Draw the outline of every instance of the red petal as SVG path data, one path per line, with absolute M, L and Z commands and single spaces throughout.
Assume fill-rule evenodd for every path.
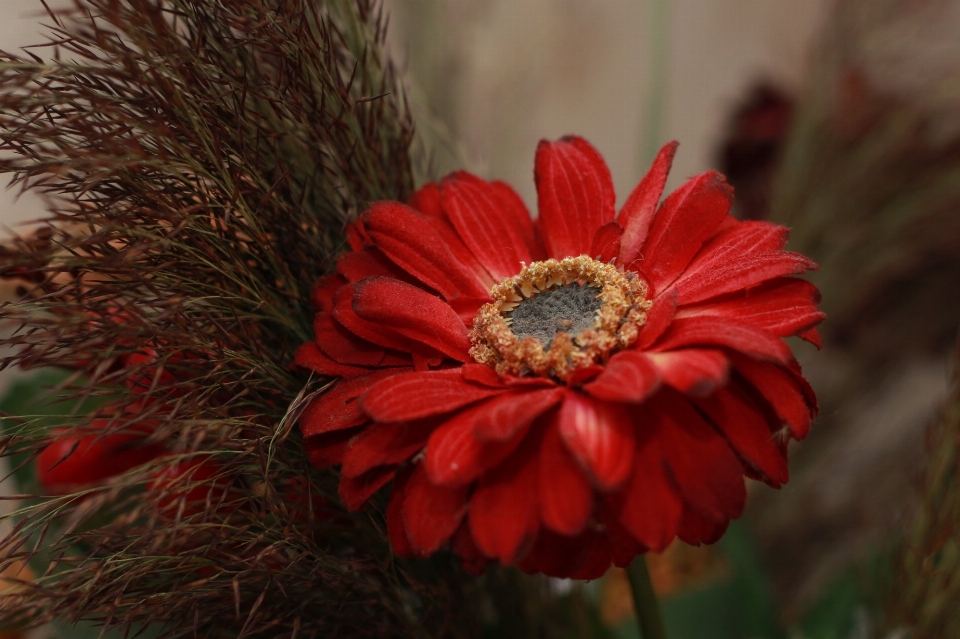
M 705 396 L 718 387 L 726 383 L 728 377 L 729 363 L 727 358 L 720 350 L 704 349 L 681 349 L 672 351 L 647 353 L 666 383 L 677 390 L 690 395 Z
M 470 342 L 467 328 L 449 305 L 439 298 L 411 285 L 387 278 L 373 277 L 356 283 L 353 301 L 353 309 L 360 318 L 371 322 L 382 323 L 403 336 L 429 346 L 439 352 L 459 361 L 470 361 L 468 353 Z
M 541 141 L 536 151 L 535 170 L 539 208 L 539 221 L 549 256 L 559 259 L 587 254 L 591 247 L 595 231 L 615 218 L 615 196 L 610 172 L 599 153 L 583 139 L 575 137 L 568 137 L 555 142 Z
M 557 425 L 552 423 L 546 430 L 541 446 L 539 465 L 540 516 L 545 526 L 558 533 L 566 535 L 576 535 L 583 529 L 590 517 L 593 507 L 593 490 L 588 479 L 571 454 L 562 443 Z
M 414 557 L 416 553 L 411 545 L 402 518 L 403 506 L 406 496 L 407 486 L 414 467 L 408 465 L 399 471 L 394 479 L 391 496 L 386 513 L 386 519 L 388 535 L 394 555 L 402 557 Z
M 660 384 L 660 376 L 655 365 L 646 354 L 636 351 L 624 351 L 613 355 L 602 373 L 592 382 L 585 386 L 584 390 L 593 396 L 604 400 L 637 403 L 642 401 L 652 394 Z
M 477 439 L 484 442 L 498 442 L 512 439 L 519 432 L 526 429 L 542 414 L 560 402 L 564 394 L 564 389 L 557 387 L 547 389 L 528 391 L 516 391 L 509 393 L 503 393 L 497 398 L 485 404 L 483 412 L 478 415 L 474 427 L 474 434 Z
M 401 371 L 399 370 L 381 370 L 358 377 L 341 380 L 331 389 L 311 401 L 304 410 L 299 419 L 299 424 L 304 436 L 308 437 L 359 425 L 367 421 L 368 417 L 359 410 L 356 401 L 357 397 L 377 382 Z
M 823 345 L 822 338 L 819 332 L 815 327 L 798 333 L 797 336 L 806 341 L 814 345 L 817 349 L 821 349 Z
M 668 329 L 677 309 L 677 292 L 675 288 L 671 288 L 654 298 L 653 305 L 647 315 L 646 321 L 641 330 L 633 349 L 645 350 L 655 343 Z
M 304 368 L 325 376 L 344 377 L 353 377 L 368 372 L 367 368 L 342 364 L 335 361 L 322 352 L 314 342 L 308 342 L 297 348 L 292 365 Z
M 753 466 L 776 487 L 788 481 L 789 477 L 786 457 L 775 442 L 766 420 L 759 410 L 731 392 L 725 390 L 716 393 L 712 396 L 696 402 L 739 455 Z
M 511 186 L 501 181 L 492 181 L 490 186 L 496 194 L 503 208 L 503 213 L 512 219 L 512 224 L 519 230 L 525 246 L 528 248 L 534 260 L 543 260 L 546 256 L 542 244 L 537 236 L 532 217 L 522 199 Z
M 465 381 L 459 368 L 422 372 L 410 372 L 391 377 L 387 383 L 376 384 L 365 393 L 361 401 L 361 408 L 376 421 L 385 422 L 407 421 L 451 411 L 502 392 L 501 390 L 477 385 Z
M 742 357 L 734 357 L 733 362 L 735 368 L 766 401 L 778 417 L 786 423 L 794 437 L 798 440 L 805 438 L 809 431 L 810 424 L 817 411 L 815 399 L 802 377 L 792 373 L 779 366 Z
M 445 216 L 441 207 L 441 200 L 440 187 L 435 183 L 431 182 L 424 185 L 410 196 L 407 203 L 409 207 L 429 217 L 443 219 Z
M 703 316 L 724 317 L 766 330 L 780 337 L 797 335 L 817 325 L 826 317 L 817 307 L 820 297 L 818 289 L 809 282 L 791 278 L 779 278 L 767 284 L 760 290 L 752 289 L 734 297 L 715 302 L 685 307 L 678 311 L 676 318 Z
M 491 562 L 489 558 L 483 555 L 473 539 L 467 523 L 463 523 L 454 535 L 451 544 L 453 551 L 458 555 L 462 566 L 466 572 L 474 576 L 479 576 L 487 569 Z
M 436 428 L 436 423 L 420 421 L 413 423 L 375 423 L 365 429 L 348 444 L 343 456 L 341 474 L 346 477 L 357 477 L 379 466 L 400 464 L 413 456 L 423 448 L 430 434 Z
M 740 223 L 718 234 L 707 243 L 676 283 L 679 293 L 679 304 L 685 305 L 748 288 L 777 277 L 798 274 L 817 268 L 816 264 L 800 254 L 781 251 L 789 231 L 784 227 L 763 221 L 749 221 Z
M 616 222 L 611 222 L 604 225 L 597 230 L 589 255 L 602 262 L 610 262 L 619 256 L 620 252 L 621 238 L 623 234 L 623 228 Z
M 435 551 L 455 533 L 466 512 L 468 491 L 468 487 L 452 488 L 438 486 L 430 482 L 422 464 L 414 470 L 407 486 L 402 513 L 404 525 L 411 547 L 420 555 L 428 555 Z
M 497 388 L 502 388 L 504 385 L 499 376 L 493 369 L 486 365 L 474 363 L 466 363 L 459 369 L 465 380 L 486 386 Z
M 608 490 L 615 488 L 629 477 L 633 463 L 635 439 L 635 427 L 629 414 L 622 404 L 600 401 L 568 389 L 558 416 L 559 431 L 565 444 L 601 489 Z
M 336 465 L 342 462 L 344 453 L 350 440 L 363 430 L 363 426 L 358 426 L 329 432 L 305 438 L 304 446 L 311 464 L 317 468 L 321 469 Z
M 350 511 L 359 510 L 375 493 L 392 479 L 397 470 L 395 466 L 383 466 L 375 469 L 358 477 L 353 478 L 341 477 L 338 492 L 341 500 Z
M 712 520 L 720 521 L 740 516 L 745 502 L 746 494 L 741 465 L 727 443 L 703 419 L 682 395 L 665 396 L 657 415 L 663 422 L 658 432 L 661 445 L 673 478 L 680 491 L 684 501 Z
M 668 331 L 656 347 L 658 351 L 669 351 L 691 346 L 726 347 L 754 357 L 784 363 L 792 361 L 792 354 L 788 346 L 779 338 L 762 329 L 740 324 L 725 318 L 705 316 L 674 319 Z
M 335 296 L 332 314 L 337 321 L 350 332 L 366 341 L 394 351 L 409 353 L 418 348 L 411 340 L 388 328 L 373 322 L 367 321 L 359 317 L 355 312 L 353 306 L 353 300 L 355 292 L 355 285 L 351 285 L 340 288 Z M 425 347 L 419 347 L 421 351 L 436 352 Z
M 461 294 L 476 297 L 484 297 L 488 292 L 479 277 L 463 266 L 428 220 L 408 207 L 395 202 L 376 202 L 362 217 L 363 224 L 372 241 L 388 258 L 404 270 L 448 299 Z
M 520 225 L 521 219 L 504 206 L 495 190 L 486 182 L 461 170 L 444 179 L 441 187 L 443 207 L 454 227 L 466 245 L 478 259 L 492 277 L 497 280 L 516 275 L 522 267 L 522 263 L 529 263 L 533 261 L 525 240 L 527 230 Z M 525 225 L 533 225 L 527 215 Z
M 612 558 L 612 549 L 608 540 L 603 535 L 598 535 L 598 539 L 589 545 L 589 552 L 582 566 L 575 571 L 570 576 L 571 579 L 587 581 L 597 579 L 603 576 L 610 567 Z
M 37 457 L 36 466 L 39 481 L 48 492 L 55 494 L 66 494 L 77 488 L 97 483 L 152 460 L 163 453 L 163 446 L 156 444 L 147 444 L 142 434 L 121 431 L 104 435 L 98 434 L 58 438 L 51 442 Z
M 488 402 L 468 409 L 454 416 L 433 433 L 427 443 L 425 462 L 426 470 L 435 484 L 458 486 L 472 482 L 488 469 L 493 468 L 513 452 L 527 433 L 527 428 L 520 429 L 511 439 L 497 442 L 481 442 L 474 434 L 477 422 L 484 416 Z
M 681 520 L 678 535 L 685 543 L 696 546 L 714 543 L 720 539 L 729 525 L 729 520 L 725 519 L 718 522 L 711 521 L 690 508 L 685 508 Z
M 627 199 L 617 219 L 624 229 L 619 263 L 629 265 L 640 255 L 640 250 L 645 240 L 666 183 L 678 145 L 675 140 L 664 146 L 659 152 L 648 172 Z
M 733 196 L 731 188 L 720 173 L 708 172 L 692 179 L 669 196 L 660 207 L 653 221 L 642 251 L 642 268 L 656 292 L 661 290 L 678 278 L 709 237 L 714 234 L 717 227 L 726 217 L 731 205 Z
M 314 330 L 316 338 L 316 342 L 324 353 L 337 362 L 348 365 L 369 367 L 378 366 L 385 356 L 385 348 L 369 342 L 358 337 L 340 324 L 329 314 L 321 313 L 316 316 L 314 322 Z
M 320 278 L 312 289 L 311 294 L 312 307 L 317 312 L 332 312 L 334 295 L 340 288 L 347 284 L 345 278 L 338 274 L 332 274 Z
M 497 558 L 504 564 L 513 564 L 532 543 L 539 527 L 538 480 L 538 457 L 531 450 L 514 457 L 482 478 L 470 499 L 469 522 L 471 533 L 478 547 L 488 556 Z
M 351 251 L 344 254 L 337 260 L 336 269 L 350 283 L 354 283 L 366 277 L 375 276 L 385 276 L 410 281 L 414 280 L 407 273 L 389 261 L 377 248 L 368 247 L 357 251 Z
M 663 551 L 673 540 L 676 536 L 683 508 L 681 499 L 666 476 L 664 457 L 655 437 L 647 437 L 638 449 L 632 477 L 624 489 L 625 498 L 619 512 L 619 520 L 630 533 L 634 537 L 646 547 L 657 552 Z

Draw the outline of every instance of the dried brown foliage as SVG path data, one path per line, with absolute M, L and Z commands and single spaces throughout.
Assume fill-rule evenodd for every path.
M 349 515 L 336 502 L 331 474 L 310 471 L 293 423 L 303 395 L 321 387 L 288 367 L 295 347 L 312 337 L 310 289 L 343 244 L 343 223 L 373 199 L 405 199 L 412 187 L 409 155 L 412 127 L 399 86 L 381 48 L 385 23 L 373 0 L 84 0 L 68 13 L 50 13 L 51 43 L 20 55 L 0 53 L 0 171 L 49 197 L 50 214 L 33 233 L 10 242 L 0 253 L 0 275 L 21 280 L 23 298 L 0 308 L 0 318 L 15 329 L 5 343 L 16 350 L 1 365 L 67 366 L 77 373 L 55 392 L 78 402 L 71 429 L 91 432 L 94 418 L 108 419 L 110 432 L 148 422 L 170 454 L 98 487 L 60 498 L 24 498 L 1 549 L 0 565 L 29 558 L 40 576 L 0 600 L 3 622 L 37 624 L 56 618 L 92 620 L 110 626 L 161 623 L 166 636 L 453 636 L 473 632 L 458 598 L 463 574 L 445 559 L 404 567 L 395 563 L 383 535 L 381 513 Z M 44 446 L 51 431 L 35 419 L 8 420 L 3 453 L 25 463 Z M 158 485 L 150 479 L 180 460 L 208 458 L 217 470 L 214 478 L 187 475 Z M 80 399 L 99 398 L 99 410 L 79 411 Z M 184 501 L 189 489 L 200 486 L 200 506 Z M 140 392 L 129 392 L 126 382 L 140 378 Z M 135 366 L 125 356 L 146 353 Z

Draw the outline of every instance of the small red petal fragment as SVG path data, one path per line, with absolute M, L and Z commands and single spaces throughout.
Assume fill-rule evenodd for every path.
M 317 315 L 314 321 L 314 330 L 316 338 L 316 343 L 322 345 L 323 352 L 337 362 L 348 365 L 368 367 L 378 366 L 385 356 L 385 348 L 362 339 L 346 329 L 329 314 L 324 313 Z
M 654 298 L 653 305 L 647 315 L 646 322 L 643 326 L 633 348 L 637 350 L 645 350 L 652 346 L 669 328 L 677 309 L 677 292 L 675 288 L 671 288 Z
M 488 556 L 497 558 L 504 564 L 512 564 L 530 547 L 539 527 L 538 482 L 538 456 L 531 450 L 517 455 L 483 477 L 470 499 L 469 522 L 471 533 L 478 547 Z
M 714 543 L 722 537 L 729 524 L 728 518 L 718 522 L 711 521 L 691 508 L 685 508 L 683 514 L 678 532 L 679 538 L 686 543 L 695 546 Z
M 539 222 L 549 256 L 559 259 L 586 254 L 592 246 L 595 230 L 615 219 L 615 197 L 612 180 L 609 170 L 599 153 L 586 141 L 577 137 L 567 137 L 555 142 L 541 141 L 538 146 L 535 161 L 535 172 L 539 209 Z
M 414 467 L 408 465 L 398 472 L 393 482 L 392 491 L 386 514 L 387 529 L 392 549 L 394 554 L 401 557 L 414 557 L 416 553 L 410 543 L 402 518 L 403 506 L 406 496 L 407 486 Z
M 655 437 L 647 437 L 638 448 L 632 477 L 625 487 L 623 504 L 619 512 L 619 520 L 630 534 L 650 550 L 661 552 L 671 543 L 676 536 L 683 508 L 682 501 L 666 475 L 666 469 L 663 454 Z
M 393 466 L 383 466 L 374 469 L 362 475 L 352 478 L 341 476 L 338 493 L 342 502 L 351 511 L 359 510 L 377 491 L 388 483 L 395 475 L 397 468 Z
M 793 373 L 779 366 L 742 357 L 735 357 L 733 361 L 735 369 L 751 384 L 767 402 L 778 417 L 787 424 L 794 438 L 801 441 L 808 434 L 811 421 L 816 414 L 817 408 L 812 392 L 799 373 Z
M 492 562 L 491 559 L 485 556 L 476 545 L 470 532 L 469 524 L 463 522 L 454 535 L 451 542 L 451 546 L 454 552 L 458 555 L 462 566 L 466 572 L 474 576 L 478 576 L 484 573 Z
M 638 403 L 650 396 L 660 385 L 660 375 L 652 360 L 644 353 L 637 351 L 624 351 L 613 355 L 602 373 L 592 382 L 584 386 L 584 390 L 592 396 L 602 400 Z
M 422 449 L 436 424 L 432 422 L 421 421 L 412 423 L 375 423 L 367 427 L 348 444 L 343 456 L 341 474 L 346 477 L 357 477 L 379 466 L 400 464 L 413 456 Z
M 786 456 L 776 443 L 764 416 L 757 407 L 748 404 L 746 400 L 727 390 L 722 390 L 709 397 L 695 402 L 708 417 L 713 425 L 722 433 L 736 452 L 763 475 L 767 481 L 776 487 L 788 481 L 789 477 Z
M 424 465 L 432 481 L 437 484 L 452 486 L 464 485 L 477 479 L 482 473 L 498 464 L 511 454 L 526 434 L 529 427 L 519 429 L 513 437 L 504 441 L 481 442 L 474 434 L 477 422 L 484 415 L 488 402 L 465 410 L 455 415 L 431 434 L 427 444 Z
M 790 349 L 781 339 L 762 329 L 740 324 L 726 318 L 702 316 L 675 319 L 666 333 L 656 346 L 658 351 L 668 351 L 692 346 L 725 347 L 735 350 L 759 359 L 769 360 L 785 364 L 793 359 Z
M 463 378 L 459 368 L 430 371 L 402 373 L 371 387 L 360 400 L 361 409 L 375 420 L 381 422 L 407 421 L 448 412 L 492 396 L 502 392 L 498 389 L 472 384 Z
M 439 352 L 461 362 L 469 361 L 470 342 L 467 328 L 451 307 L 441 299 L 409 284 L 387 278 L 372 277 L 356 283 L 353 301 L 353 309 L 360 318 L 372 322 L 381 323 L 405 337 L 427 345 Z
M 706 244 L 676 283 L 679 293 L 679 304 L 686 305 L 748 288 L 777 277 L 799 274 L 817 268 L 816 264 L 800 254 L 782 251 L 789 230 L 784 227 L 761 221 L 742 222 L 719 233 Z
M 441 206 L 441 196 L 439 186 L 435 183 L 429 182 L 413 193 L 410 197 L 407 203 L 409 207 L 423 214 L 428 217 L 445 219 Z
M 819 332 L 816 328 L 814 328 L 798 333 L 797 336 L 806 341 L 814 345 L 817 349 L 821 349 L 823 345 L 822 338 Z
M 376 202 L 361 218 L 365 228 L 375 246 L 399 267 L 448 299 L 460 294 L 482 298 L 488 292 L 478 277 L 456 258 L 430 221 L 406 206 L 395 202 Z
M 455 533 L 466 512 L 468 491 L 468 487 L 452 488 L 437 486 L 430 481 L 421 463 L 414 471 L 407 485 L 402 514 L 404 525 L 411 547 L 419 554 L 424 556 L 433 553 Z
M 623 228 L 616 222 L 611 222 L 606 224 L 598 229 L 594 238 L 593 244 L 588 255 L 601 262 L 608 263 L 618 257 L 620 253 L 621 238 L 623 234 Z
M 709 518 L 717 521 L 739 517 L 745 504 L 746 494 L 741 464 L 725 440 L 709 426 L 684 397 L 678 394 L 663 394 L 664 399 L 658 406 L 662 421 L 659 437 L 667 464 L 685 502 Z
M 484 405 L 484 410 L 477 417 L 474 427 L 474 434 L 477 439 L 486 442 L 500 442 L 512 439 L 518 432 L 527 428 L 542 414 L 560 402 L 564 394 L 564 389 L 557 387 L 549 389 L 506 393 Z
M 504 385 L 499 376 L 493 369 L 486 365 L 473 363 L 466 363 L 459 369 L 466 381 L 494 388 L 502 388 Z
M 528 231 L 520 225 L 521 219 L 501 202 L 498 191 L 493 189 L 490 184 L 468 173 L 459 171 L 444 179 L 441 186 L 443 208 L 460 237 L 493 278 L 498 280 L 515 275 L 522 267 L 521 262 L 526 263 L 533 261 L 525 241 Z M 532 224 L 528 215 L 524 226 Z
M 642 269 L 655 290 L 660 291 L 678 278 L 699 250 L 727 215 L 733 200 L 733 192 L 723 176 L 715 172 L 709 172 L 693 178 L 665 199 L 654 218 L 642 250 Z
M 551 423 L 545 432 L 541 445 L 539 467 L 540 515 L 544 525 L 549 529 L 564 535 L 576 535 L 583 529 L 590 517 L 593 507 L 593 490 L 589 480 L 572 455 L 562 443 L 557 425 Z
M 669 351 L 648 353 L 649 358 L 655 365 L 665 383 L 677 390 L 689 395 L 704 396 L 726 383 L 728 377 L 729 361 L 722 351 L 710 349 L 680 349 Z
M 353 377 L 368 372 L 367 368 L 342 364 L 335 361 L 322 352 L 315 342 L 307 342 L 298 347 L 291 365 L 307 369 L 322 375 L 340 377 Z
M 632 468 L 636 435 L 633 422 L 625 406 L 617 403 L 605 402 L 568 390 L 558 416 L 559 432 L 565 444 L 600 488 L 606 490 L 615 488 L 627 479 Z
M 620 264 L 630 264 L 639 256 L 641 248 L 645 240 L 663 191 L 679 143 L 674 141 L 665 145 L 659 152 L 647 173 L 627 199 L 617 219 L 624 229 L 623 238 L 621 242 Z

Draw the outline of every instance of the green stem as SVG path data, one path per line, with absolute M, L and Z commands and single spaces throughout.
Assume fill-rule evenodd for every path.
M 627 570 L 627 574 L 633 597 L 634 605 L 641 633 L 642 639 L 666 639 L 666 633 L 659 606 L 652 584 L 644 555 L 640 555 L 633 562 Z

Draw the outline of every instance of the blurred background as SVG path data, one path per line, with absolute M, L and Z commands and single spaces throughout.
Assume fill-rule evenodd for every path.
M 575 133 L 586 137 L 606 156 L 622 203 L 662 144 L 674 138 L 682 143 L 668 188 L 709 167 L 726 172 L 737 191 L 737 215 L 791 226 L 791 249 L 813 256 L 822 269 L 812 277 L 824 295 L 824 349 L 796 344 L 797 353 L 820 398 L 822 414 L 809 440 L 793 447 L 792 481 L 779 493 L 754 484 L 747 514 L 715 549 L 672 548 L 650 563 L 675 637 L 883 638 L 960 636 L 960 554 L 954 529 L 960 522 L 960 496 L 955 480 L 960 423 L 951 377 L 960 311 L 960 3 L 956 0 L 494 0 L 386 0 L 391 52 L 406 81 L 418 129 L 422 181 L 459 167 L 515 186 L 533 211 L 536 207 L 532 167 L 537 140 Z M 39 0 L 0 0 L 0 48 L 11 50 L 39 40 Z M 626 581 L 615 572 L 591 586 L 610 636 L 635 636 Z M 38 215 L 43 203 L 8 190 L 0 195 L 0 220 L 8 227 Z

